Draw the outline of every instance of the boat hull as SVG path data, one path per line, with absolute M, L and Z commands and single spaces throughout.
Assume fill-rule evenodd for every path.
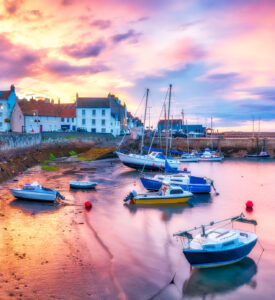
M 38 201 L 47 201 L 52 202 L 56 200 L 57 196 L 57 194 L 55 193 L 44 193 L 36 192 L 24 191 L 17 189 L 10 189 L 11 194 L 15 197 L 19 199 L 33 200 Z
M 206 161 L 221 162 L 223 159 L 223 157 L 218 157 L 210 158 L 206 158 L 200 157 L 199 159 L 200 163 L 202 161 Z
M 254 247 L 257 241 L 257 237 L 255 239 L 246 244 L 239 247 L 230 249 L 214 251 L 197 250 L 189 249 L 184 249 L 183 252 L 186 258 L 192 267 L 201 268 L 217 267 L 226 265 L 234 263 L 241 260 L 247 256 L 251 251 Z
M 164 170 L 165 166 L 165 160 L 159 159 L 155 160 L 146 155 L 128 155 L 120 152 L 116 152 L 121 162 L 128 167 L 136 169 L 145 169 L 155 171 Z M 168 160 L 169 165 L 173 168 L 176 169 L 179 167 L 180 161 Z
M 270 155 L 256 155 L 250 154 L 252 155 L 246 154 L 245 157 L 248 158 L 260 159 L 263 158 L 270 158 Z
M 162 198 L 147 198 L 149 197 L 144 198 L 140 198 L 138 199 L 134 198 L 134 202 L 137 204 L 168 204 L 183 203 L 187 202 L 192 196 L 188 196 L 184 197 Z
M 184 185 L 180 184 L 177 186 L 179 186 L 184 190 L 189 191 L 192 193 L 210 193 L 211 191 L 211 185 L 209 184 L 194 184 Z M 143 185 L 147 190 L 152 191 L 157 191 L 161 188 L 162 184 L 162 182 L 160 181 L 148 178 L 141 177 L 140 179 Z M 173 185 L 176 185 L 174 182 Z
M 179 158 L 180 162 L 198 162 L 199 160 L 199 158 L 180 158 L 180 160 Z
M 75 182 L 70 182 L 70 188 L 77 189 L 94 189 L 96 187 L 97 183 L 91 183 L 83 184 Z

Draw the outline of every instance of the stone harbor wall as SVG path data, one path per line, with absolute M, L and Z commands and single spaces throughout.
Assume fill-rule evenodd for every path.
M 28 134 L 8 133 L 1 133 L 0 136 L 0 152 L 3 152 L 15 149 L 32 147 L 40 144 L 42 140 L 41 134 Z

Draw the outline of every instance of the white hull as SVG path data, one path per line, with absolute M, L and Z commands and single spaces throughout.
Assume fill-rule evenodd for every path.
M 45 194 L 47 193 L 42 193 L 35 191 L 34 192 L 27 190 L 26 191 L 19 189 L 10 189 L 11 194 L 15 197 L 17 198 L 21 198 L 25 199 L 43 201 L 55 201 L 55 200 L 57 197 L 56 193 L 51 193 Z
M 209 158 L 211 157 L 207 157 L 203 158 L 205 157 L 201 157 L 200 156 L 199 161 L 222 161 L 223 159 L 223 157 L 215 157 Z
M 180 162 L 197 162 L 200 160 L 197 158 L 180 158 L 180 160 L 179 158 Z
M 154 158 L 149 155 L 130 154 L 126 154 L 118 152 L 117 153 L 117 154 L 122 163 L 126 165 L 127 166 L 134 168 L 138 168 L 155 169 L 165 168 L 165 160 L 163 159 Z M 177 169 L 178 169 L 179 165 L 180 165 L 180 161 L 176 160 L 172 160 L 168 159 L 167 161 L 172 168 Z

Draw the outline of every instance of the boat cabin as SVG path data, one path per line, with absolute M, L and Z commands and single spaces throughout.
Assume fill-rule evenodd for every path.
M 151 152 L 150 155 L 150 157 L 158 159 L 165 160 L 165 157 L 163 153 L 159 152 Z

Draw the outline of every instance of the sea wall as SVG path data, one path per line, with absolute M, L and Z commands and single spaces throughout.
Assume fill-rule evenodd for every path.
M 212 148 L 217 149 L 224 153 L 225 157 L 243 157 L 244 154 L 249 153 L 254 153 L 262 150 L 265 146 L 265 150 L 273 157 L 275 157 L 275 138 L 229 138 L 221 137 L 219 138 L 181 138 L 173 138 L 172 143 L 172 147 L 173 149 L 185 152 L 190 151 L 194 149 L 199 151 L 200 149 L 207 148 Z M 165 140 L 160 141 L 159 138 L 155 138 L 153 146 L 165 149 Z M 145 145 L 150 145 L 150 140 L 146 138 Z
M 8 133 L 1 133 L 0 136 L 0 152 L 4 152 L 10 150 L 18 148 L 22 148 L 31 147 L 40 144 L 42 140 L 41 134 L 28 134 Z

